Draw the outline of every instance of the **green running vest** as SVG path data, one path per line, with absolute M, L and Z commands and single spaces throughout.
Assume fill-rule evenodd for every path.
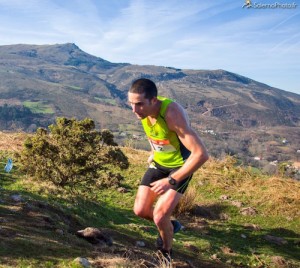
M 152 125 L 147 117 L 141 120 L 144 130 L 147 136 L 153 151 L 154 155 L 153 160 L 159 164 L 165 167 L 173 168 L 182 166 L 190 154 L 190 151 L 182 144 L 177 135 L 174 131 L 170 131 L 164 118 L 168 105 L 174 101 L 165 97 L 157 96 L 158 100 L 162 101 L 159 115 L 154 125 Z

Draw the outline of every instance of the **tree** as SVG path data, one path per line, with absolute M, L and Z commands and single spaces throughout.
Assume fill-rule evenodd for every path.
M 62 118 L 57 118 L 56 123 L 49 126 L 50 133 L 45 129 L 39 128 L 34 135 L 26 140 L 22 151 L 19 158 L 21 165 L 21 169 L 38 180 L 43 180 L 50 181 L 57 186 L 63 187 L 68 190 L 82 192 L 90 190 L 96 186 L 101 187 L 108 187 L 114 185 L 118 185 L 122 177 L 117 171 L 128 168 L 129 164 L 127 158 L 114 141 L 112 133 L 108 130 L 96 131 L 94 121 L 90 119 L 86 119 L 79 121 L 75 119 Z

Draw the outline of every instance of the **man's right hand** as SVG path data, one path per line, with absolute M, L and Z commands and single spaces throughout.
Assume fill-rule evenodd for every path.
M 154 182 L 150 184 L 151 188 L 152 191 L 159 195 L 160 195 L 164 194 L 167 190 L 171 189 L 171 185 L 169 183 L 168 178 L 163 178 L 165 179 L 161 179 Z

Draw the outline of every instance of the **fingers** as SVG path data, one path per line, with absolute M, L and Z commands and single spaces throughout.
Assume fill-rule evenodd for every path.
M 152 191 L 158 194 L 159 194 L 159 185 L 157 185 L 157 182 L 154 182 L 150 184 L 151 188 Z
M 162 194 L 168 190 L 168 189 L 165 184 L 164 184 L 162 180 L 158 180 L 160 181 L 156 181 L 150 184 L 151 188 L 151 190 L 157 194 L 161 195 Z

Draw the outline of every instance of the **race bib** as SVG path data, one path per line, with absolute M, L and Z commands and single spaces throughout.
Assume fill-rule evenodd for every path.
M 169 140 L 156 140 L 149 138 L 149 141 L 154 151 L 159 152 L 171 152 L 176 151 L 175 147 L 172 145 L 171 145 Z

